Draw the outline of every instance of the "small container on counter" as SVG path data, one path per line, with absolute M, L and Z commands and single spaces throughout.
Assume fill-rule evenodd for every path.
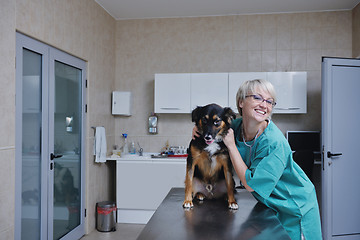
M 132 141 L 130 146 L 129 153 L 132 154 L 136 154 L 136 152 L 135 143 L 133 142 Z

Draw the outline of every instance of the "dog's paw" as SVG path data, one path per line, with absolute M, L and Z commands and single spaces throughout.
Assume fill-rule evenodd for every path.
M 183 208 L 188 209 L 193 208 L 193 202 L 191 201 L 184 201 L 183 206 Z
M 237 203 L 235 202 L 231 202 L 231 204 L 230 202 L 228 206 L 229 208 L 229 209 L 233 210 L 237 210 L 239 208 Z
M 199 201 L 203 201 L 205 198 L 205 196 L 201 193 L 197 193 L 196 197 Z

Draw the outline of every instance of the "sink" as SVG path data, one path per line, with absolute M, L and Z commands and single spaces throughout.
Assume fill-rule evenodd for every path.
M 155 154 L 151 155 L 151 158 L 167 158 L 168 156 L 168 154 Z
M 121 155 L 121 158 L 148 158 L 152 156 L 153 155 L 158 155 L 159 153 L 148 152 L 144 152 L 143 155 L 144 156 L 140 156 L 137 152 L 137 154 L 129 154 Z

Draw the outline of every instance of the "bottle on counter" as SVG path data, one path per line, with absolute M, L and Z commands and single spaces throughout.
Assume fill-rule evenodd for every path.
M 122 150 L 123 155 L 129 154 L 129 149 L 127 139 L 127 134 L 122 134 L 122 135 L 124 139 L 123 152 Z
M 130 152 L 129 150 L 130 154 L 136 154 L 136 151 L 135 144 L 132 140 L 130 147 Z

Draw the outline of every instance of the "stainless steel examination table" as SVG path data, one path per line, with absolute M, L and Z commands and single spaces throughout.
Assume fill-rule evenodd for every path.
M 230 240 L 234 239 L 239 240 L 247 239 L 280 240 L 290 239 L 290 238 L 273 211 L 257 201 L 250 193 L 244 190 L 239 191 L 234 195 L 240 208 L 237 210 L 232 210 L 228 209 L 226 201 L 222 199 L 218 200 L 205 200 L 201 202 L 194 200 L 194 208 L 187 210 L 183 209 L 182 204 L 184 200 L 184 188 L 172 188 L 164 200 L 158 208 L 137 239 L 140 240 L 198 240 L 202 239 L 207 240 L 217 239 L 226 240 Z

